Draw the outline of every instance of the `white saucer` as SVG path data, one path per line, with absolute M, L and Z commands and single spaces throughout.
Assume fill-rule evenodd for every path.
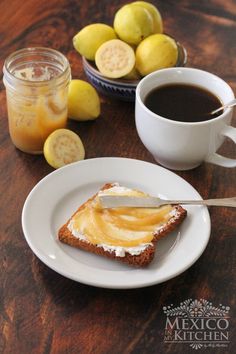
M 148 268 L 136 269 L 119 263 L 63 244 L 57 240 L 57 233 L 59 229 L 79 206 L 100 189 L 107 182 L 118 182 L 122 185 L 142 190 L 152 195 L 172 199 L 202 199 L 196 190 L 188 183 L 177 175 L 157 165 L 138 160 L 122 158 L 96 158 L 86 160 L 66 166 L 53 172 L 40 181 L 29 194 L 25 202 L 22 213 L 22 225 L 25 237 L 30 247 L 37 257 L 49 267 L 64 276 L 79 282 L 90 285 L 107 288 L 135 288 L 148 286 L 166 281 L 178 275 L 187 269 L 200 257 L 208 242 L 210 234 L 210 218 L 207 208 L 202 206 L 185 206 L 189 214 L 177 231 L 173 232 L 165 238 L 159 241 L 155 258 Z

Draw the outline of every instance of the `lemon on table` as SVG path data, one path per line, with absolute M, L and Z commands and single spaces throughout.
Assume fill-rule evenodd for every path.
M 71 80 L 69 85 L 68 98 L 68 116 L 73 119 L 80 121 L 91 120 L 96 119 L 100 115 L 101 107 L 100 100 L 97 92 L 93 86 L 87 82 L 82 80 Z
M 73 43 L 74 47 L 78 52 L 89 60 L 95 60 L 95 54 L 100 45 L 109 40 L 117 38 L 115 31 L 112 27 L 105 24 L 99 23 L 95 23 L 90 25 L 86 26 L 73 37 Z
M 43 148 L 45 158 L 48 163 L 54 168 L 58 168 L 76 161 L 83 160 L 85 156 L 85 152 L 83 144 L 80 138 L 77 134 L 72 131 L 68 129 L 57 129 L 49 135 L 44 144 L 44 150 Z
M 143 40 L 138 46 L 136 50 L 136 67 L 140 74 L 144 76 L 156 70 L 175 66 L 178 56 L 178 48 L 175 40 L 166 35 L 162 34 L 154 34 Z
M 118 39 L 114 39 L 106 42 L 100 46 L 96 53 L 95 58 L 95 62 L 97 67 L 101 73 L 105 76 L 109 78 L 119 78 L 124 76 L 130 72 L 133 68 L 135 64 L 135 55 L 134 51 L 132 47 L 126 43 Z
M 140 43 L 143 39 L 147 37 L 153 33 L 154 26 L 153 23 L 153 19 L 149 11 L 142 6 L 136 5 L 131 3 L 120 8 L 115 15 L 114 22 L 114 28 L 120 39 L 132 45 L 136 45 Z
M 153 22 L 153 32 L 156 33 L 163 33 L 163 23 L 161 15 L 157 7 L 152 4 L 148 2 L 142 1 L 136 1 L 131 4 L 133 5 L 137 5 L 142 6 L 149 11 L 150 15 L 152 16 Z

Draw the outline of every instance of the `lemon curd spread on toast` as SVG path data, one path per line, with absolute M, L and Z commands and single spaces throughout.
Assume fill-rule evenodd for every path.
M 143 192 L 121 186 L 117 183 L 107 184 L 94 196 L 90 199 L 79 208 L 70 219 L 59 231 L 59 240 L 66 243 L 98 254 L 107 256 L 111 258 L 117 258 L 130 264 L 145 265 L 141 261 L 144 257 L 147 264 L 153 259 L 157 240 L 168 233 L 183 220 L 186 215 L 186 211 L 181 206 L 176 206 L 166 205 L 159 208 L 133 208 L 127 207 L 107 209 L 103 209 L 100 204 L 99 196 L 104 195 L 119 195 L 144 197 L 148 195 Z

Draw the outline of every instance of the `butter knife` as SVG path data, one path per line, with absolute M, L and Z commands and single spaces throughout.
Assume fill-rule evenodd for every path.
M 152 208 L 159 207 L 163 205 L 172 204 L 170 205 L 180 204 L 185 205 L 183 204 L 196 205 L 215 206 L 236 207 L 236 197 L 226 198 L 215 199 L 199 200 L 167 200 L 155 197 L 146 197 L 124 196 L 104 195 L 99 197 L 102 208 L 113 208 L 124 207 L 147 208 Z

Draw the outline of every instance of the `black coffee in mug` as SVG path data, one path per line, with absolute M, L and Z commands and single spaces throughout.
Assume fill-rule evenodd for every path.
M 144 101 L 144 103 L 148 109 L 158 115 L 175 121 L 189 122 L 198 122 L 210 120 L 222 114 L 222 111 L 221 111 L 213 115 L 208 114 L 223 105 L 219 98 L 209 91 L 200 87 L 193 85 L 175 83 L 177 84 L 171 84 L 165 85 L 155 88 L 148 93 Z

